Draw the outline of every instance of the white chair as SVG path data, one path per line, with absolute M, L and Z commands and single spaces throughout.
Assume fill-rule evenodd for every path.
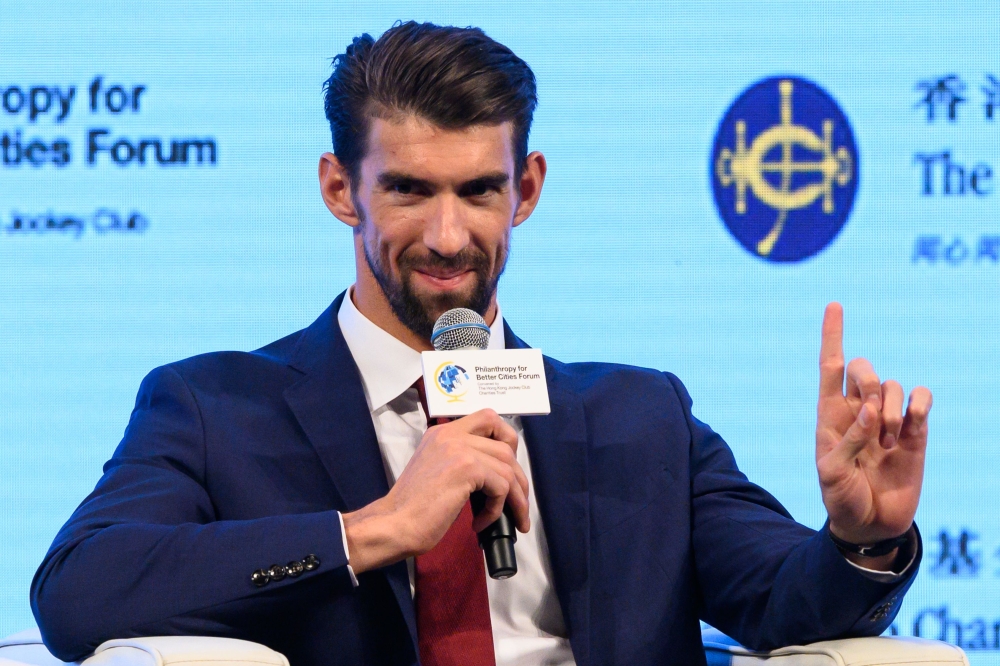
M 712 628 L 702 630 L 702 638 L 709 666 L 932 666 L 969 666 L 966 656 L 960 648 L 938 641 L 917 638 L 899 637 L 872 637 L 825 641 L 803 646 L 791 646 L 768 652 L 757 652 L 746 649 L 727 636 Z
M 252 642 L 228 638 L 169 636 L 111 640 L 100 645 L 92 656 L 78 663 L 82 666 L 181 666 L 289 666 L 288 660 L 281 654 L 267 647 Z M 52 656 L 45 647 L 37 628 L 18 633 L 0 641 L 0 666 L 61 666 L 65 663 Z
M 0 640 L 0 666 L 9 666 L 9 664 L 29 664 L 33 666 L 61 666 L 65 663 L 51 655 L 42 643 L 39 631 L 35 629 L 29 629 Z
M 821 642 L 805 646 L 792 646 L 768 652 L 755 652 L 745 648 L 715 629 L 707 628 L 702 634 L 708 666 L 968 666 L 967 658 L 961 649 L 938 641 L 912 638 L 859 638 Z M 106 641 L 92 655 L 78 664 L 82 666 L 217 666 L 273 666 L 289 666 L 287 659 L 279 653 L 257 643 L 227 638 L 167 636 Z M 0 641 L 0 666 L 63 666 L 63 662 L 52 656 L 43 645 L 37 628 L 18 633 Z

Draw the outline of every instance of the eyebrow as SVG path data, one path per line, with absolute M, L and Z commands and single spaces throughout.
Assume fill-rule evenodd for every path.
M 384 188 L 389 188 L 399 183 L 405 182 L 410 183 L 419 187 L 430 187 L 429 181 L 414 177 L 402 172 L 392 171 L 387 171 L 379 174 L 376 179 L 379 185 Z
M 390 188 L 397 184 L 405 182 L 424 189 L 434 189 L 430 181 L 412 176 L 403 172 L 393 171 L 387 171 L 379 174 L 376 179 L 379 185 L 384 188 Z M 502 172 L 491 172 L 464 182 L 459 186 L 460 190 L 473 186 L 482 186 L 499 189 L 508 184 L 510 180 L 509 174 Z
M 499 189 L 508 184 L 510 177 L 507 173 L 503 172 L 485 174 L 462 184 L 462 189 L 472 186 L 484 186 L 488 188 Z

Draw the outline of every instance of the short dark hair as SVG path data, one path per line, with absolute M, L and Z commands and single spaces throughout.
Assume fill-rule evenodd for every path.
M 512 121 L 516 176 L 520 175 L 527 155 L 528 136 L 537 99 L 535 76 L 529 66 L 508 48 L 490 38 L 479 28 L 461 28 L 409 21 L 396 24 L 376 40 L 367 34 L 356 37 L 344 53 L 334 57 L 333 72 L 324 85 L 325 113 L 331 128 L 334 152 L 355 185 L 361 164 L 366 152 L 371 117 L 388 117 L 397 113 L 414 114 L 443 128 L 460 129 L 476 125 L 495 125 Z

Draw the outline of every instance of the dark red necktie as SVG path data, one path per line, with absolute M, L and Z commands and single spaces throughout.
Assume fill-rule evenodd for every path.
M 467 502 L 455 521 L 438 544 L 428 552 L 415 558 L 415 607 L 420 661 L 423 666 L 495 666 L 495 658 L 484 559 L 472 526 L 472 506 Z M 421 378 L 415 383 L 423 409 L 430 422 L 423 382 Z M 434 424 L 448 421 L 440 418 Z

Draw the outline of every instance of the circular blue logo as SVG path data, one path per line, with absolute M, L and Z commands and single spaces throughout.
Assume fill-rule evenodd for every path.
M 435 370 L 436 385 L 439 391 L 449 398 L 448 402 L 461 402 L 463 398 L 468 392 L 471 379 L 466 370 L 462 367 L 449 361 L 442 364 Z
M 817 254 L 830 244 L 843 227 L 851 211 L 858 185 L 858 155 L 852 131 L 846 117 L 832 97 L 814 83 L 798 77 L 772 77 L 753 84 L 736 99 L 727 111 L 716 133 L 711 156 L 711 179 L 716 206 L 730 233 L 752 254 L 771 262 L 797 262 Z

